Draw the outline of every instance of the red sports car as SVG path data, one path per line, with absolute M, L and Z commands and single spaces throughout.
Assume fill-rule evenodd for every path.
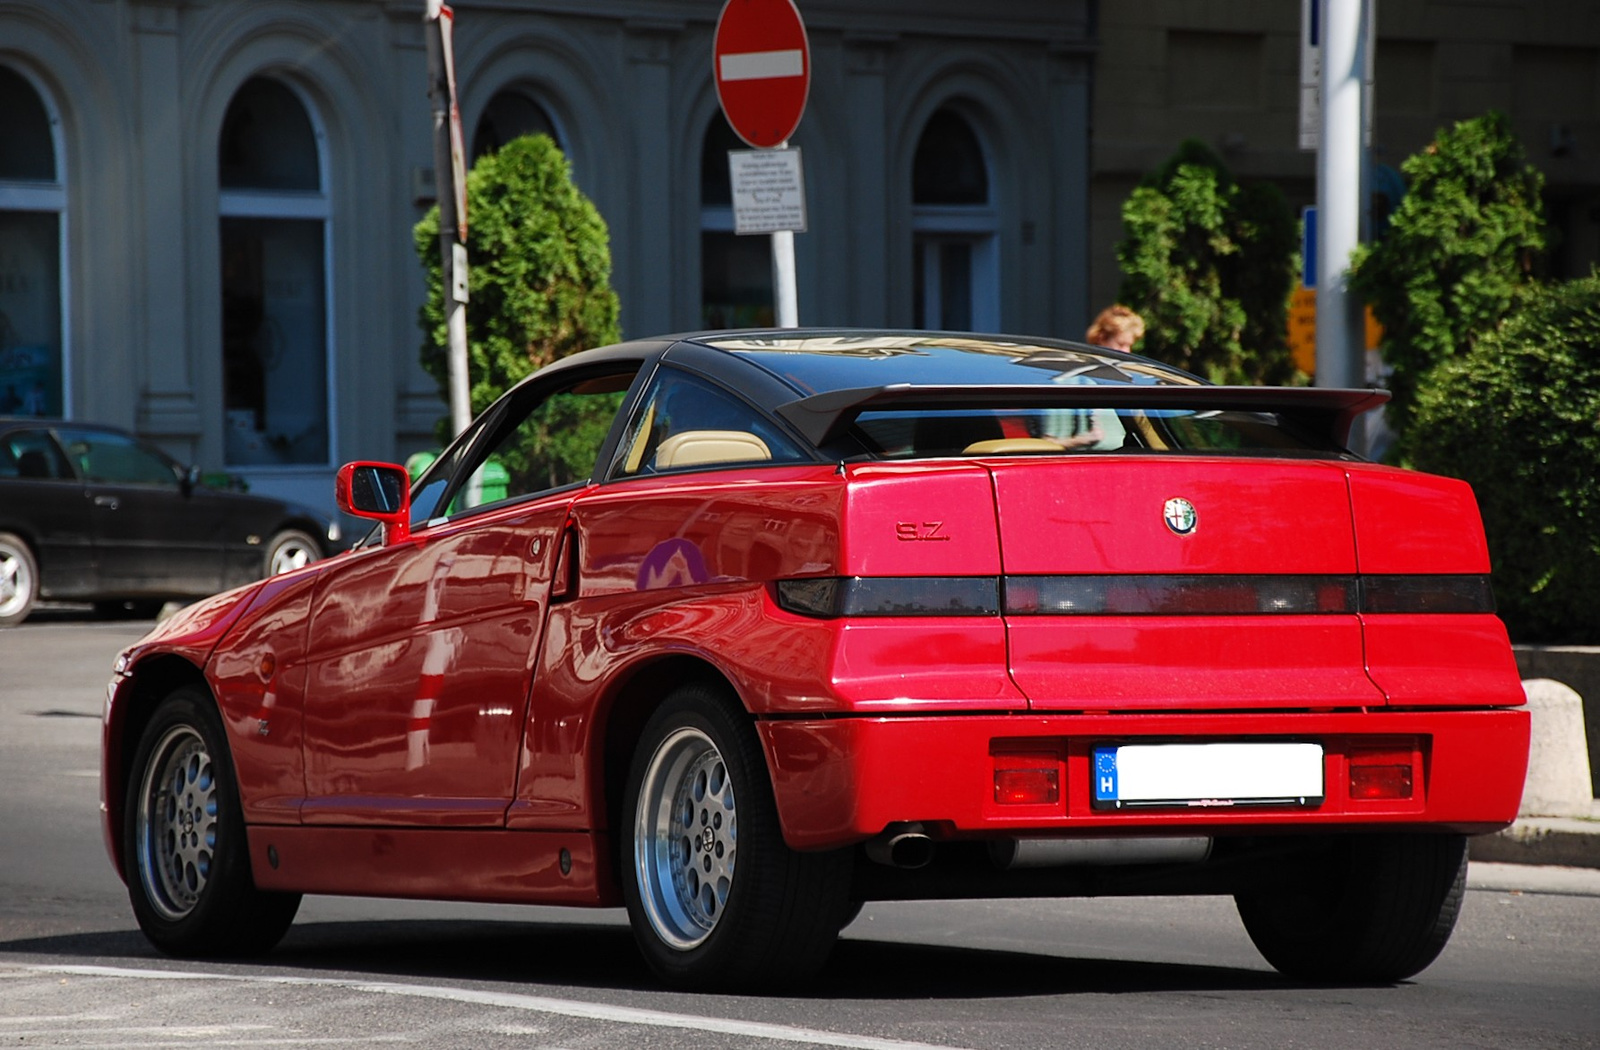
M 493 406 L 412 485 L 400 466 L 356 462 L 339 473 L 340 505 L 380 524 L 358 549 L 193 605 L 118 657 L 105 713 L 102 787 L 107 843 L 143 930 L 159 949 L 182 956 L 261 952 L 283 936 L 304 893 L 627 907 L 642 953 L 665 981 L 686 987 L 778 986 L 814 973 L 864 900 L 1227 893 L 1267 961 L 1294 977 L 1333 981 L 1393 981 L 1423 970 L 1445 945 L 1463 896 L 1467 836 L 1505 827 L 1515 818 L 1528 757 L 1528 717 L 1505 630 L 1493 613 L 1488 553 L 1473 495 L 1464 483 L 1369 463 L 1345 449 L 1351 421 L 1386 396 L 1373 390 L 1221 388 L 1141 357 L 1039 338 L 847 331 L 708 332 L 576 353 L 524 381 Z

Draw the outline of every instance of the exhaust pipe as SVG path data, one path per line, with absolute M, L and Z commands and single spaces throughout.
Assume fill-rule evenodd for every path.
M 1003 839 L 992 842 L 990 848 L 991 857 L 998 866 L 1006 870 L 1074 866 L 1104 866 L 1203 862 L 1209 855 L 1213 840 L 1204 836 L 1186 837 L 1090 838 L 1045 838 Z
M 917 869 L 927 866 L 933 859 L 934 843 L 920 822 L 894 823 L 864 845 L 869 858 L 879 864 L 906 869 Z

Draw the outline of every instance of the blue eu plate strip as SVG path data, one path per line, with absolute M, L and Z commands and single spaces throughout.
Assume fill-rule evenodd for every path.
M 1099 747 L 1094 750 L 1094 796 L 1096 801 L 1116 801 L 1118 797 L 1117 770 L 1117 749 L 1113 747 Z

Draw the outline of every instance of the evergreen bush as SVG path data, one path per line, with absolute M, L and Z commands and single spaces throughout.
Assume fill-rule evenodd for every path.
M 535 370 L 578 350 L 619 341 L 619 301 L 612 287 L 608 228 L 594 205 L 573 185 L 567 158 L 547 135 L 514 138 L 498 151 L 479 158 L 469 174 L 469 298 L 467 313 L 471 412 L 476 416 L 511 386 Z M 439 240 L 439 210 L 435 206 L 414 228 L 414 244 L 427 273 L 428 294 L 418 319 L 425 333 L 420 359 L 448 401 L 449 375 L 445 298 Z
M 1139 351 L 1220 383 L 1285 383 L 1299 379 L 1287 345 L 1287 307 L 1297 260 L 1297 224 L 1279 190 L 1270 184 L 1241 185 L 1212 151 L 1198 140 L 1188 140 L 1132 193 L 1121 209 L 1125 236 L 1116 249 L 1123 273 L 1118 299 L 1141 313 L 1147 329 Z
M 1352 261 L 1351 288 L 1370 304 L 1385 333 L 1380 352 L 1394 372 L 1389 384 L 1395 396 L 1385 416 L 1403 439 L 1414 399 L 1428 372 L 1443 360 L 1469 352 L 1516 308 L 1517 297 L 1532 281 L 1539 256 L 1547 243 L 1541 200 L 1542 176 L 1528 165 L 1503 113 L 1492 112 L 1441 131 L 1433 143 L 1401 164 L 1409 185 L 1380 242 L 1358 249 Z
M 1600 635 L 1600 475 L 1600 274 L 1525 292 L 1526 305 L 1498 330 L 1486 334 L 1465 354 L 1444 360 L 1418 389 L 1409 443 L 1415 466 L 1464 479 L 1473 484 L 1483 515 L 1494 565 L 1494 585 L 1499 611 L 1517 642 L 1594 643 Z

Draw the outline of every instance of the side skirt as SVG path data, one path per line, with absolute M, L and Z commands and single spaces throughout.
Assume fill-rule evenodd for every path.
M 614 907 L 622 902 L 611 872 L 609 839 L 596 832 L 547 832 L 464 829 L 360 828 L 255 825 L 247 829 L 253 875 L 258 889 L 303 893 L 500 903 L 555 904 Z

